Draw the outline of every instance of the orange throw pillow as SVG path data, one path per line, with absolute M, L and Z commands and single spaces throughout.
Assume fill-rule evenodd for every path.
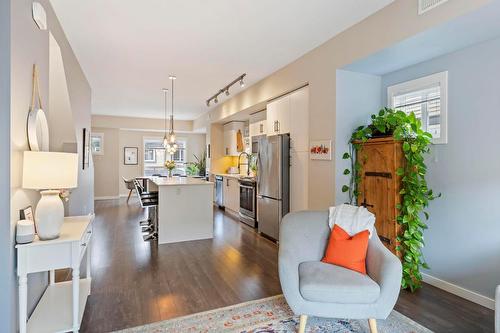
M 365 264 L 369 235 L 369 231 L 365 230 L 351 237 L 345 230 L 335 224 L 330 236 L 328 245 L 322 262 L 328 263 L 344 267 L 366 275 L 366 262 Z

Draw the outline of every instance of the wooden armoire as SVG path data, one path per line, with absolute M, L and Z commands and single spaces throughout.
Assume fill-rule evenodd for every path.
M 381 138 L 373 138 L 361 144 L 361 149 L 358 149 L 357 158 L 361 165 L 361 179 L 359 187 L 358 205 L 365 207 L 376 216 L 376 221 L 375 225 L 379 236 L 383 243 L 394 253 L 399 256 L 399 254 L 395 249 L 397 243 L 396 238 L 402 229 L 396 220 L 398 213 L 397 204 L 401 203 L 401 176 L 396 175 L 396 170 L 405 165 L 405 159 L 402 147 L 402 142 L 394 140 L 392 137 L 383 137 Z

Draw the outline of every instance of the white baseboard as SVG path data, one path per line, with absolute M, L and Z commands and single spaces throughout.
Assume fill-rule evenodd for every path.
M 128 194 L 120 194 L 120 198 L 128 197 Z M 135 190 L 131 195 L 131 197 L 137 197 L 136 192 L 135 194 Z
M 495 309 L 495 300 L 482 295 L 451 283 L 432 276 L 424 273 L 422 273 L 423 281 L 438 288 L 446 291 L 460 297 L 493 310 Z
M 117 196 L 101 196 L 99 197 L 94 197 L 94 200 L 98 201 L 101 200 L 107 200 L 118 199 L 121 197 Z

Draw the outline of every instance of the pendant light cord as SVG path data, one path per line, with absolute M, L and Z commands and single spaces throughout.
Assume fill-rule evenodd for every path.
M 173 117 L 174 111 L 174 79 L 172 79 L 172 84 L 171 101 L 171 133 L 175 132 L 174 131 L 174 121 Z
M 164 92 L 165 108 L 165 112 L 164 125 L 164 129 L 165 135 L 166 137 L 167 131 L 167 97 L 168 91 L 165 90 Z

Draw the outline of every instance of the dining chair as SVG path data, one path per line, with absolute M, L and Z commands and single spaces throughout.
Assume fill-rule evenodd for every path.
M 124 182 L 126 187 L 129 191 L 126 203 L 128 204 L 130 198 L 132 193 L 135 189 L 134 178 L 130 179 L 126 179 L 126 178 L 122 176 L 122 178 Z

